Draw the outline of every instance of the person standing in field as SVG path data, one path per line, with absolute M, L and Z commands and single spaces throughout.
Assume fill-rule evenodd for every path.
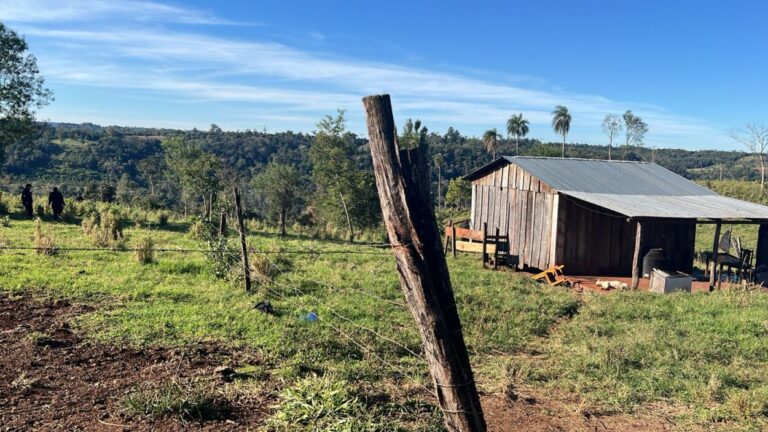
M 55 186 L 50 194 L 49 193 L 48 204 L 52 209 L 54 220 L 60 220 L 60 216 L 63 211 L 65 203 L 64 198 L 60 191 Z
M 27 183 L 22 192 L 21 197 L 21 201 L 25 211 L 25 213 L 29 218 L 33 218 L 33 204 L 32 185 Z

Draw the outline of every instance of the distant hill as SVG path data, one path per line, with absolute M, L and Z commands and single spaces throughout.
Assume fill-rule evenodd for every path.
M 269 133 L 252 130 L 226 132 L 213 125 L 209 131 L 110 126 L 105 127 L 94 124 L 48 123 L 40 125 L 39 134 L 33 139 L 10 146 L 6 151 L 2 166 L 3 189 L 16 191 L 20 184 L 31 180 L 41 184 L 59 184 L 68 194 L 81 193 L 88 185 L 99 184 L 122 185 L 140 195 L 149 188 L 150 181 L 156 182 L 156 200 L 162 205 L 172 205 L 177 202 L 178 188 L 167 174 L 161 141 L 169 135 L 180 135 L 192 144 L 221 157 L 224 161 L 228 171 L 238 181 L 247 182 L 270 160 L 291 164 L 307 177 L 311 173 L 308 151 L 314 140 L 313 134 L 287 132 Z M 693 180 L 757 180 L 759 176 L 753 155 L 737 151 L 663 149 L 631 148 L 626 155 L 629 160 L 652 160 L 677 173 Z M 451 128 L 444 134 L 430 133 L 429 138 L 430 151 L 443 154 L 442 176 L 444 180 L 461 176 L 491 160 L 491 156 L 484 151 L 480 139 L 463 135 L 457 130 Z M 527 139 L 520 142 L 521 155 L 560 156 L 560 143 L 544 143 L 534 139 Z M 603 145 L 568 144 L 568 157 L 597 158 L 608 159 L 608 147 Z M 357 148 L 356 162 L 359 166 L 370 169 L 370 159 L 366 140 L 349 133 L 346 138 Z M 514 142 L 503 139 L 497 154 L 514 155 Z M 437 170 L 431 170 L 432 182 L 437 185 Z M 614 148 L 613 155 L 621 157 L 624 149 Z

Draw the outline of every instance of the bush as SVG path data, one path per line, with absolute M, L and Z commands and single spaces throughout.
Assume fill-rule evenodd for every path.
M 98 214 L 92 213 L 82 219 L 81 226 L 83 233 L 87 236 L 91 236 L 93 231 L 98 225 L 99 221 Z
M 233 267 L 240 259 L 240 255 L 238 249 L 232 246 L 225 237 L 213 236 L 206 244 L 207 248 L 206 255 L 206 260 L 212 265 L 214 275 L 219 278 L 225 278 L 229 276 L 230 271 Z
M 57 249 L 54 238 L 50 233 L 44 233 L 42 229 L 42 222 L 40 218 L 36 218 L 35 222 L 34 233 L 33 246 L 38 254 L 51 256 L 57 254 Z
M 276 276 L 283 272 L 290 271 L 293 265 L 292 261 L 281 246 L 273 244 L 263 252 L 265 253 L 255 252 L 250 255 L 249 263 L 252 281 L 258 284 L 265 284 L 272 281 Z
M 120 221 L 115 212 L 109 209 L 103 209 L 98 216 L 98 224 L 90 226 L 90 234 L 93 245 L 97 247 L 107 247 L 115 249 L 124 247 L 124 239 L 120 225 Z M 84 226 L 84 232 L 87 226 Z
M 137 244 L 135 251 L 135 255 L 137 260 L 140 264 L 150 264 L 155 262 L 154 241 L 151 237 L 147 236 L 140 239 Z
M 5 227 L 11 227 L 11 222 L 9 216 L 6 215 L 1 218 L 0 219 L 0 226 Z
M 189 232 L 190 236 L 195 239 L 205 241 L 209 241 L 217 236 L 218 232 L 218 227 L 213 224 L 213 223 L 198 219 L 194 221 L 190 227 Z
M 35 215 L 39 218 L 43 218 L 41 217 L 45 216 L 45 208 L 43 205 L 39 204 L 35 206 Z
M 169 221 L 169 215 L 166 213 L 159 213 L 158 216 L 158 226 L 163 227 L 167 225 Z

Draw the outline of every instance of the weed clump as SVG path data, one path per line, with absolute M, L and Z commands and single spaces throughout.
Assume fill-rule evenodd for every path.
M 151 237 L 147 236 L 140 239 L 137 244 L 135 251 L 135 255 L 137 260 L 140 264 L 150 264 L 155 262 L 154 240 Z
M 84 232 L 91 237 L 92 244 L 97 247 L 117 249 L 124 247 L 124 238 L 120 224 L 120 220 L 116 214 L 108 209 L 105 209 L 98 213 L 95 224 L 91 216 L 88 218 L 84 219 L 82 227 Z
M 51 256 L 57 254 L 57 247 L 53 235 L 49 233 L 43 232 L 42 226 L 42 222 L 40 218 L 36 218 L 35 221 L 34 231 L 33 246 L 37 254 Z
M 267 420 L 267 430 L 276 432 L 289 431 L 371 431 L 386 430 L 384 425 L 377 423 L 369 414 L 366 405 L 352 390 L 345 382 L 327 377 L 309 377 L 300 380 L 279 394 L 279 402 L 275 407 L 276 413 Z
M 176 383 L 168 383 L 157 389 L 132 392 L 123 399 L 125 410 L 153 418 L 159 418 L 169 416 L 174 416 L 182 420 L 188 420 L 203 421 L 221 418 L 228 410 L 228 403 L 220 399 L 212 389 L 203 387 L 198 383 L 186 388 Z
M 289 271 L 293 268 L 293 263 L 283 247 L 273 243 L 269 248 L 262 252 L 255 252 L 251 254 L 249 259 L 251 276 L 254 282 L 258 284 L 265 284 L 271 282 L 275 277 L 281 273 Z

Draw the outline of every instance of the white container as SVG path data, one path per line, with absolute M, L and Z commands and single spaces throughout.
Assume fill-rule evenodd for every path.
M 653 292 L 666 294 L 680 291 L 690 293 L 692 285 L 692 276 L 679 272 L 669 273 L 658 269 L 654 269 L 651 274 L 649 291 Z

